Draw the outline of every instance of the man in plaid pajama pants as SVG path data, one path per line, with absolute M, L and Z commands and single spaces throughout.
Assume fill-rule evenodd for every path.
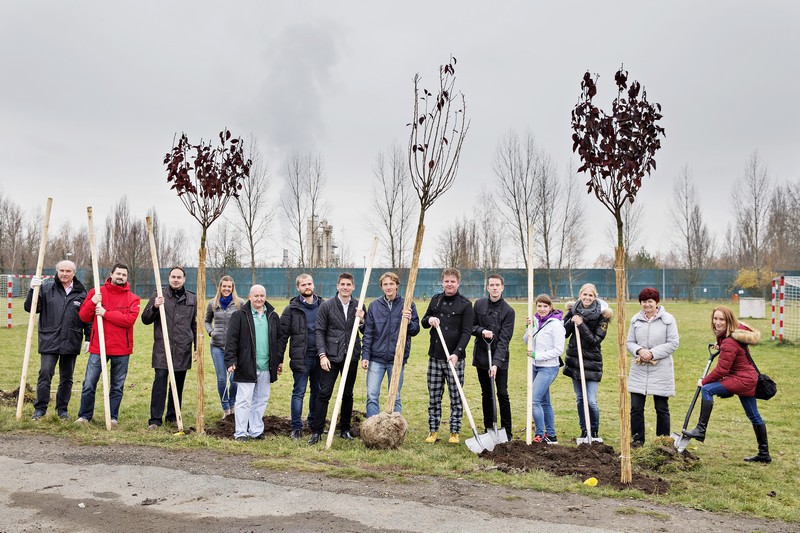
M 442 273 L 443 292 L 432 297 L 428 308 L 421 322 L 424 328 L 441 328 L 449 353 L 442 346 L 437 331 L 431 330 L 427 379 L 430 400 L 428 409 L 430 433 L 424 442 L 433 443 L 439 440 L 438 431 L 442 414 L 441 403 L 446 381 L 450 400 L 450 443 L 460 443 L 459 433 L 461 425 L 462 405 L 453 374 L 449 368 L 448 359 L 454 364 L 459 381 L 463 386 L 466 348 L 469 341 L 473 324 L 473 309 L 470 301 L 459 293 L 460 273 L 456 268 L 445 268 Z

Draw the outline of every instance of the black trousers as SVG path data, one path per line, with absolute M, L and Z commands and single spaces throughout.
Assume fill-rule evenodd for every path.
M 646 395 L 635 393 L 631 393 L 631 408 L 630 412 L 631 426 L 631 441 L 643 444 L 645 440 L 645 421 L 644 410 L 646 402 Z M 653 395 L 656 414 L 656 436 L 670 436 L 670 413 L 668 403 L 668 397 Z
M 46 412 L 50 400 L 51 382 L 55 372 L 57 362 L 59 367 L 59 383 L 56 398 L 56 410 L 58 414 L 67 412 L 73 385 L 73 376 L 76 363 L 77 355 L 41 354 L 41 362 L 37 384 L 37 393 L 34 405 L 35 411 Z
M 153 424 L 161 426 L 165 403 L 167 401 L 167 411 L 164 418 L 168 423 L 176 423 L 176 412 L 172 394 L 168 394 L 169 377 L 169 373 L 167 369 L 155 369 L 155 375 L 152 388 L 150 410 L 150 417 L 149 424 Z M 187 370 L 179 371 L 174 371 L 178 397 L 180 405 L 182 406 L 182 394 Z
M 330 399 L 333 394 L 338 376 L 343 373 L 344 361 L 337 363 L 330 361 L 330 371 L 320 370 L 320 390 L 317 400 L 313 423 L 311 427 L 312 433 L 323 433 Z M 350 431 L 351 423 L 353 404 L 353 391 L 359 367 L 359 360 L 354 355 L 352 359 L 345 384 L 341 406 L 339 427 L 340 431 Z
M 512 421 L 510 403 L 508 392 L 508 370 L 498 368 L 495 379 L 495 383 L 499 407 L 500 423 L 499 427 L 506 429 L 506 433 L 510 438 L 512 430 Z M 489 375 L 488 369 L 476 368 L 481 388 L 482 396 L 482 405 L 484 421 L 484 426 L 488 429 L 493 427 L 494 419 L 494 415 L 493 400 L 491 386 L 491 379 Z

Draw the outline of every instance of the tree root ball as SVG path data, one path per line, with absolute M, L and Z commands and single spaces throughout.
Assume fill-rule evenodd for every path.
M 398 448 L 402 445 L 409 426 L 403 416 L 399 413 L 390 413 L 382 412 L 377 415 L 371 417 L 360 424 L 360 436 L 365 445 L 370 448 L 381 449 L 394 449 Z

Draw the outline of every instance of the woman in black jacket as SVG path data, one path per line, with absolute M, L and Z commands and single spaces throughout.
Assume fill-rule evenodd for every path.
M 613 316 L 613 312 L 604 301 L 597 299 L 597 291 L 593 284 L 587 283 L 581 287 L 578 302 L 567 304 L 568 311 L 564 318 L 565 333 L 569 340 L 566 352 L 565 364 L 563 374 L 572 378 L 582 438 L 587 438 L 587 430 L 584 418 L 582 388 L 575 331 L 577 326 L 580 333 L 584 372 L 589 409 L 591 437 L 598 438 L 600 412 L 597 400 L 598 387 L 602 377 L 603 366 L 601 344 L 607 332 L 609 322 Z

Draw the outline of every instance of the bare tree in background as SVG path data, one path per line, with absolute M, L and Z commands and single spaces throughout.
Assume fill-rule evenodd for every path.
M 502 229 L 496 224 L 495 213 L 492 207 L 492 202 L 488 201 L 479 201 L 479 205 L 476 209 L 478 239 L 480 251 L 478 267 L 484 272 L 484 278 L 488 277 L 489 273 L 496 272 L 500 267 L 500 259 L 502 251 L 502 239 L 503 241 Z M 488 198 L 490 193 L 484 192 L 480 198 Z
M 565 174 L 566 182 L 563 190 L 561 216 L 558 222 L 560 249 L 559 253 L 560 261 L 558 269 L 566 269 L 568 284 L 568 295 L 575 295 L 575 286 L 579 280 L 576 269 L 582 263 L 586 237 L 583 229 L 584 225 L 579 223 L 584 207 L 581 191 L 581 184 L 574 169 L 574 165 L 571 161 Z M 555 285 L 550 288 L 551 296 L 556 297 L 557 279 Z
M 770 203 L 770 214 L 767 229 L 769 237 L 769 261 L 773 268 L 779 272 L 796 268 L 800 263 L 800 213 L 800 181 L 777 186 L 772 195 Z
M 209 271 L 209 278 L 216 284 L 222 276 L 229 273 L 231 269 L 237 269 L 242 267 L 239 251 L 241 247 L 239 243 L 236 229 L 227 221 L 223 220 L 215 229 L 209 238 L 207 263 Z
M 441 268 L 453 267 L 461 269 L 471 269 L 480 268 L 481 252 L 478 224 L 474 218 L 463 217 L 449 224 L 439 238 L 436 254 L 436 265 Z
M 24 260 L 24 256 L 37 248 L 27 248 L 23 237 L 26 231 L 25 217 L 22 208 L 0 190 L 0 267 L 4 272 L 13 273 L 21 272 L 23 270 L 21 266 Z
M 251 273 L 251 283 L 256 285 L 256 256 L 259 245 L 266 235 L 273 219 L 273 209 L 267 209 L 268 196 L 271 185 L 268 163 L 260 150 L 256 137 L 251 134 L 246 152 L 252 163 L 249 176 L 242 181 L 242 187 L 235 199 L 236 210 L 242 223 L 241 232 L 244 236 L 248 244 Z
M 165 224 L 157 214 L 154 208 L 150 208 L 147 213 L 152 222 L 154 236 L 159 264 L 163 267 L 179 266 L 184 264 L 186 260 L 186 236 L 184 231 L 180 229 L 170 231 Z
M 528 131 L 523 139 L 512 129 L 499 141 L 494 156 L 493 169 L 498 179 L 497 194 L 495 201 L 498 205 L 497 211 L 508 228 L 518 253 L 522 256 L 525 268 L 527 268 L 527 236 L 528 226 L 533 225 L 538 231 L 538 226 L 541 206 L 535 199 L 538 173 L 542 172 L 546 157 L 536 144 L 532 133 Z
M 671 216 L 677 236 L 676 250 L 680 265 L 685 273 L 685 283 L 688 288 L 687 295 L 689 301 L 693 301 L 696 290 L 705 276 L 704 269 L 708 268 L 713 252 L 713 241 L 707 226 L 703 221 L 699 200 L 691 171 L 688 166 L 684 166 L 673 188 L 673 206 L 671 212 Z
M 760 158 L 758 152 L 754 152 L 745 164 L 744 173 L 733 188 L 731 196 L 731 207 L 736 216 L 736 234 L 739 245 L 739 255 L 741 263 L 755 272 L 756 283 L 760 289 L 764 289 L 767 285 L 768 280 L 764 278 L 768 241 L 766 233 L 770 212 L 771 181 L 767 168 Z
M 376 181 L 373 191 L 373 204 L 377 216 L 369 219 L 374 231 L 378 234 L 385 249 L 392 269 L 402 268 L 406 266 L 407 256 L 412 230 L 406 222 L 416 214 L 417 205 L 414 199 L 413 191 L 408 181 L 405 155 L 399 145 L 395 145 L 383 152 L 378 153 L 373 171 Z
M 129 269 L 128 281 L 132 291 L 136 293 L 140 272 L 149 263 L 150 257 L 147 230 L 144 220 L 131 215 L 127 196 L 123 195 L 119 201 L 113 207 L 106 219 L 100 247 L 101 251 L 99 263 L 103 268 L 109 268 L 114 262 L 121 262 L 127 265 Z
M 300 268 L 314 268 L 315 264 L 314 251 L 314 246 L 309 244 L 308 240 L 314 236 L 308 234 L 309 221 L 313 222 L 314 230 L 324 214 L 325 205 L 322 199 L 322 193 L 325 183 L 324 163 L 321 156 L 313 156 L 295 151 L 287 159 L 284 176 L 286 188 L 282 193 L 281 206 L 290 228 L 290 239 L 296 247 L 298 260 L 296 265 Z

